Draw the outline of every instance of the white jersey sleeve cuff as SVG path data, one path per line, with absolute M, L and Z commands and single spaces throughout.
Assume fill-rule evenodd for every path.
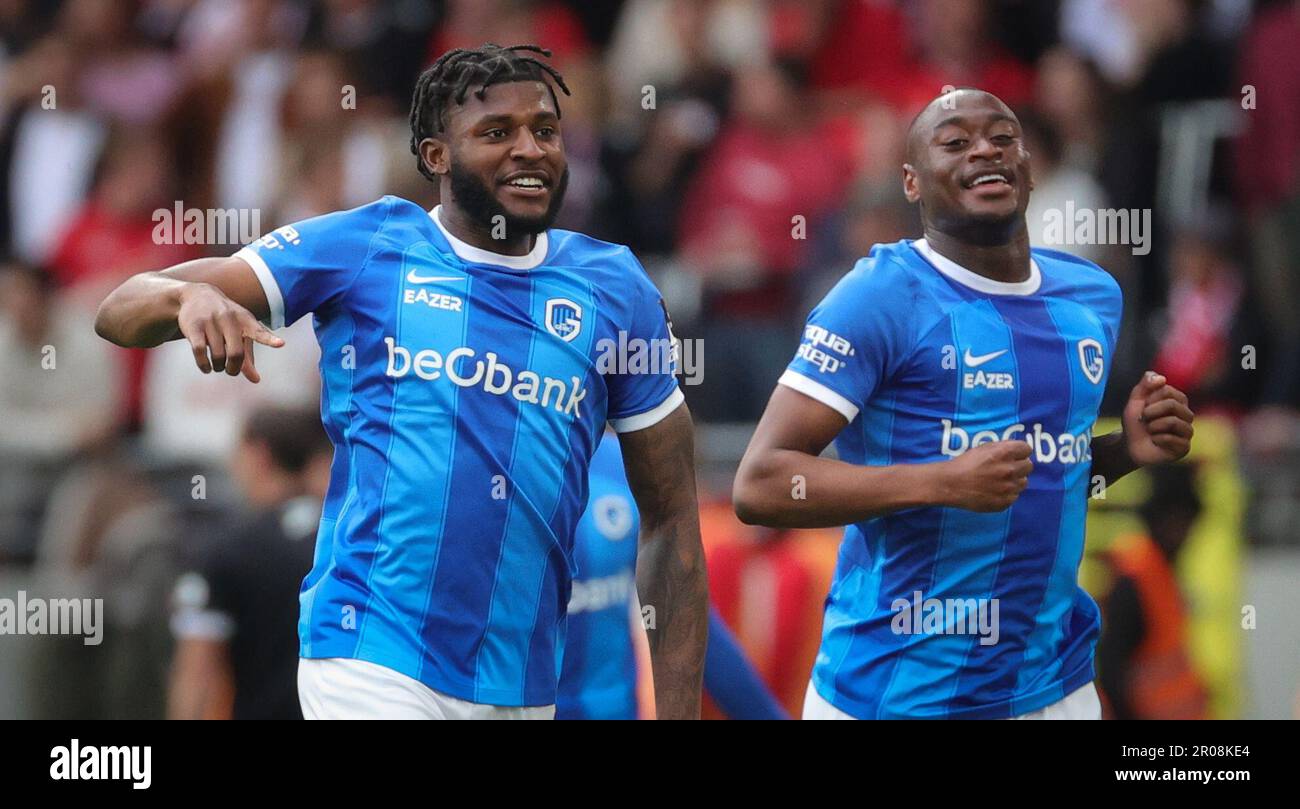
M 845 397 L 819 382 L 792 370 L 786 370 L 777 382 L 815 400 L 835 410 L 851 422 L 856 418 L 859 412 L 859 408 Z
M 628 433 L 648 428 L 661 421 L 674 411 L 684 402 L 684 396 L 679 387 L 675 385 L 672 391 L 659 405 L 645 412 L 623 418 L 609 420 L 610 425 L 617 433 Z
M 257 252 L 245 246 L 234 253 L 234 257 L 241 259 L 251 267 L 260 283 L 266 297 L 270 312 L 269 324 L 270 329 L 279 329 L 285 326 L 284 300 L 279 285 L 266 262 Z

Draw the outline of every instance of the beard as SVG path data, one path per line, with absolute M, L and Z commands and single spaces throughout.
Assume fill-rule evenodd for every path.
M 499 215 L 504 221 L 507 233 L 524 233 L 535 236 L 549 229 L 559 214 L 567 188 L 570 170 L 566 166 L 557 184 L 554 188 L 547 209 L 541 216 L 523 217 L 510 214 L 493 193 L 491 189 L 476 176 L 464 170 L 453 160 L 450 169 L 451 191 L 458 204 L 472 220 L 479 223 L 486 229 L 490 229 Z

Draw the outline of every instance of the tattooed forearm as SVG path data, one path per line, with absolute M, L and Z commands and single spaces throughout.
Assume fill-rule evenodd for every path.
M 637 572 L 637 585 L 650 647 L 658 717 L 662 719 L 686 719 L 699 717 L 704 655 L 707 640 L 708 606 L 707 578 L 700 539 L 694 469 L 693 425 L 685 404 L 654 427 L 621 436 L 625 465 L 641 517 L 641 536 Z

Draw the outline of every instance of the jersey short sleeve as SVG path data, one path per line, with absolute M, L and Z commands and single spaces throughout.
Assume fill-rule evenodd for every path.
M 906 273 L 888 261 L 881 261 L 873 256 L 862 259 L 827 295 L 809 315 L 797 353 L 778 382 L 833 408 L 851 423 L 868 400 L 904 357 L 912 344 L 910 314 L 914 314 L 912 287 Z
M 608 420 L 614 430 L 621 433 L 637 431 L 654 425 L 674 411 L 685 400 L 675 376 L 680 347 L 671 329 L 671 320 L 662 297 L 637 260 L 627 251 L 626 256 L 632 278 L 629 293 L 632 297 L 627 339 L 630 355 L 623 367 L 606 374 L 608 393 Z M 636 355 L 644 346 L 643 362 L 636 362 Z
M 393 209 L 394 197 L 385 198 L 349 211 L 334 212 L 280 227 L 237 251 L 234 255 L 250 265 L 262 286 L 270 309 L 269 326 L 274 329 L 290 325 L 306 314 L 317 310 L 343 294 L 359 274 L 368 257 L 374 235 L 384 224 Z

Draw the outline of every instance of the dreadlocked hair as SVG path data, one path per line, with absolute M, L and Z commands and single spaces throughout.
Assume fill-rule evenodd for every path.
M 547 86 L 559 118 L 560 108 L 554 88 L 548 78 L 567 96 L 571 94 L 561 75 L 549 65 L 527 54 L 531 53 L 550 58 L 552 52 L 535 44 L 523 44 L 504 47 L 488 43 L 476 49 L 453 49 L 442 55 L 418 77 L 413 96 L 410 114 L 411 137 L 410 150 L 417 158 L 417 165 L 421 174 L 432 181 L 438 178 L 427 168 L 419 152 L 419 142 L 445 130 L 450 103 L 462 105 L 471 87 L 481 101 L 490 85 L 520 81 L 540 81 Z

